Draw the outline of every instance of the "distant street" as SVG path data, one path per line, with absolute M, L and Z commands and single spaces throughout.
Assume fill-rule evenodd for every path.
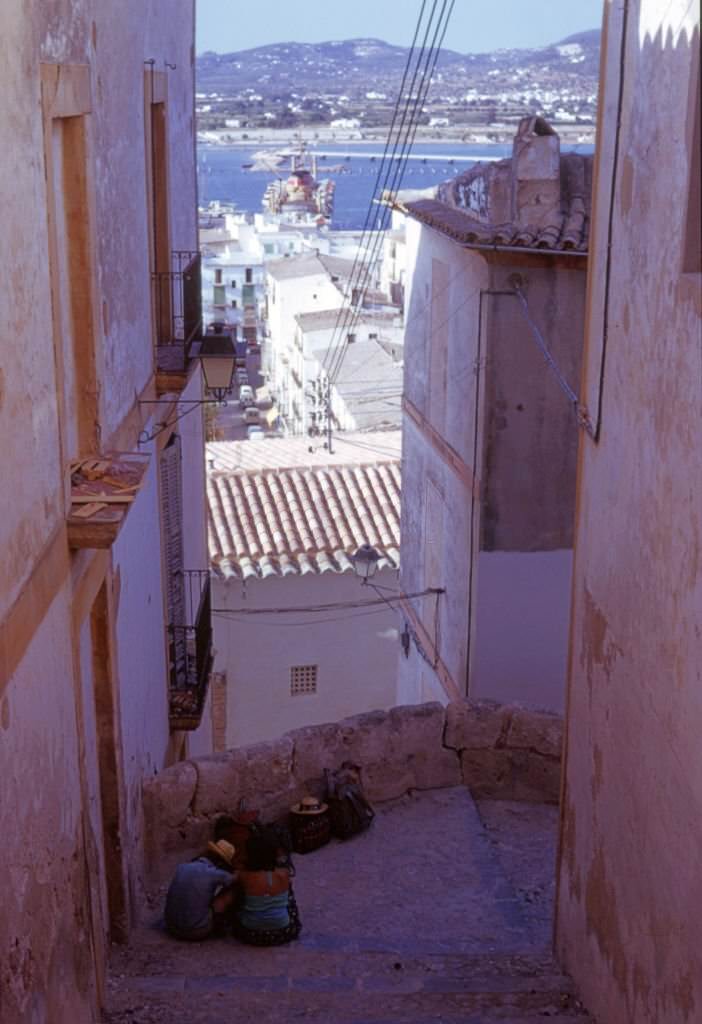
M 239 400 L 239 390 L 237 386 L 225 407 L 217 408 L 215 421 L 219 441 L 247 440 L 247 426 L 243 419 L 243 409 Z M 262 386 L 264 382 L 260 372 L 261 358 L 260 354 L 248 353 L 246 366 L 249 384 L 255 391 Z M 265 420 L 265 413 L 269 407 L 269 403 L 256 403 L 261 410 L 261 427 L 265 430 L 269 428 Z

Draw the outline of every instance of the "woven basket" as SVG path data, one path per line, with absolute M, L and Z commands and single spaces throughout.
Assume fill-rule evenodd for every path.
M 293 849 L 296 853 L 303 854 L 316 850 L 329 842 L 331 830 L 328 812 L 325 811 L 319 814 L 313 815 L 291 812 L 289 816 L 289 824 Z

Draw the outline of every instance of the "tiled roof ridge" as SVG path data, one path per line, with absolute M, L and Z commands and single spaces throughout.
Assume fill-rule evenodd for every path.
M 292 468 L 284 471 L 218 472 L 208 474 L 208 522 L 212 565 L 222 576 L 243 578 L 306 573 L 343 572 L 351 568 L 350 556 L 359 544 L 368 541 L 383 552 L 382 564 L 396 569 L 399 562 L 399 509 L 400 465 L 396 458 L 382 463 L 344 464 Z
M 294 471 L 319 471 L 345 467 L 357 469 L 367 466 L 378 466 L 399 464 L 401 460 L 399 455 L 395 457 L 389 455 L 380 460 L 369 460 L 365 462 L 357 462 L 350 465 L 339 452 L 339 462 L 319 464 L 312 463 L 301 465 L 296 464 L 288 466 L 265 466 L 255 469 L 242 467 L 232 468 L 216 468 L 209 470 L 209 476 L 225 477 L 235 475 L 277 475 Z
M 527 248 L 542 249 L 545 253 L 549 251 L 571 251 L 586 252 L 589 222 L 584 196 L 580 193 L 568 197 L 567 209 L 555 214 L 546 225 L 520 224 L 508 221 L 496 224 L 479 220 L 463 209 L 440 200 L 420 200 L 406 204 L 405 209 L 409 215 L 459 242 L 477 246 Z

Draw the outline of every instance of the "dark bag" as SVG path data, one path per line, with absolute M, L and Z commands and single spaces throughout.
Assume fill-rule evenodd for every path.
M 340 839 L 347 839 L 367 829 L 373 821 L 375 813 L 363 791 L 360 780 L 359 768 L 346 761 L 340 769 L 334 772 L 326 771 L 326 802 L 328 803 L 332 834 Z

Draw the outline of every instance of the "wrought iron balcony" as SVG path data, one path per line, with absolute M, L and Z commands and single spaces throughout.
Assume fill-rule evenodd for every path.
M 155 323 L 156 367 L 158 374 L 186 374 L 192 345 L 202 337 L 201 255 L 198 251 L 178 250 L 171 253 L 171 270 L 152 274 L 153 306 Z
M 199 726 L 206 697 L 213 656 L 210 587 L 210 579 L 208 570 L 196 570 L 179 573 L 176 581 L 181 601 L 183 624 L 170 624 L 167 629 L 168 640 L 170 683 L 170 703 L 169 718 L 171 730 L 193 730 Z

